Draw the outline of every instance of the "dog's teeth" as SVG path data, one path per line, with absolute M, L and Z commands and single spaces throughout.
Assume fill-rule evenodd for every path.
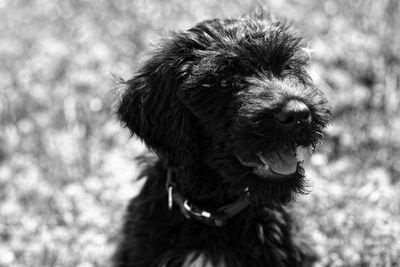
M 257 152 L 257 156 L 258 156 L 260 160 L 264 165 L 261 165 L 261 163 L 258 167 L 259 170 L 270 171 L 270 167 L 267 159 L 260 151 L 258 154 Z
M 245 160 L 240 157 L 241 156 L 236 156 L 236 157 L 242 165 L 249 167 L 251 167 L 259 169 L 264 167 L 265 163 L 262 162 L 259 158 L 255 157 L 253 157 L 249 159 Z
M 260 170 L 264 170 L 269 171 L 270 169 L 270 168 L 268 164 L 264 164 L 263 166 L 259 166 L 258 169 Z
M 257 155 L 262 162 L 263 163 L 267 166 L 268 166 L 268 161 L 260 151 L 258 154 L 257 152 Z

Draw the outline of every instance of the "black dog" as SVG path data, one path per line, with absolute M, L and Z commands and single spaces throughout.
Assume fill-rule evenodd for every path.
M 115 256 L 115 266 L 121 267 L 144 266 L 303 266 L 310 265 L 316 255 L 297 239 L 289 213 L 284 206 L 298 193 L 305 192 L 305 177 L 297 152 L 298 148 L 314 148 L 322 136 L 322 132 L 330 119 L 330 110 L 323 94 L 314 87 L 305 69 L 308 59 L 302 39 L 284 24 L 259 17 L 244 17 L 236 19 L 217 19 L 205 21 L 186 31 L 173 34 L 171 38 L 165 40 L 133 78 L 128 81 L 117 112 L 119 119 L 151 149 L 155 152 L 158 158 L 153 162 L 149 162 L 143 174 L 147 180 L 141 192 L 129 205 L 120 244 Z

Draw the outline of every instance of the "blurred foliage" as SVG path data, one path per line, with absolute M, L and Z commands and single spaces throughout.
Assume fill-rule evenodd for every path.
M 253 9 L 256 3 L 248 1 L 160 1 L 96 0 L 46 1 L 0 0 L 0 199 L 0 266 L 106 266 L 114 247 L 126 203 L 141 187 L 134 179 L 138 172 L 133 158 L 143 151 L 143 145 L 134 139 L 128 140 L 129 134 L 120 128 L 112 114 L 115 84 L 113 74 L 128 79 L 143 55 L 159 37 L 169 30 L 184 29 L 205 18 L 237 16 Z M 310 47 L 314 49 L 310 71 L 316 84 L 325 90 L 334 108 L 334 123 L 328 130 L 325 143 L 308 161 L 308 173 L 312 186 L 312 194 L 299 198 L 296 204 L 307 234 L 312 236 L 321 258 L 318 266 L 400 266 L 400 259 L 400 74 L 400 9 L 398 0 L 316 1 L 271 1 L 265 1 L 265 6 L 280 16 L 288 18 L 310 41 Z

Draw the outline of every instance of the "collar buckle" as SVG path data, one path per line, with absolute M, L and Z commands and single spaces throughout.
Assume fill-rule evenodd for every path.
M 187 219 L 194 219 L 202 222 L 209 225 L 221 227 L 227 224 L 227 220 L 235 216 L 244 210 L 250 205 L 248 188 L 245 189 L 243 193 L 239 199 L 232 203 L 219 208 L 216 212 L 209 211 L 205 209 L 200 208 L 193 204 L 186 198 L 176 190 L 176 186 L 172 179 L 172 173 L 171 169 L 168 169 L 167 176 L 166 187 L 168 195 L 168 206 L 169 210 L 172 210 L 174 202 L 179 206 L 182 213 Z

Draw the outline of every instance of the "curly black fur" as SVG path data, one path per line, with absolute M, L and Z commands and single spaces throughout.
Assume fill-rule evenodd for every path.
M 246 157 L 259 151 L 279 151 L 283 147 L 300 146 L 312 148 L 319 142 L 324 128 L 330 119 L 330 109 L 322 93 L 314 87 L 305 69 L 308 58 L 301 48 L 304 44 L 301 38 L 285 24 L 258 17 L 234 19 L 217 19 L 205 21 L 184 32 L 179 32 L 164 40 L 152 56 L 132 79 L 128 81 L 117 112 L 119 119 L 151 149 L 157 154 L 159 160 L 149 164 L 142 174 L 147 180 L 142 191 L 129 205 L 120 244 L 115 256 L 115 266 L 121 267 L 156 266 L 182 266 L 190 254 L 194 259 L 200 254 L 215 266 L 285 266 L 307 266 L 316 258 L 306 245 L 300 245 L 293 229 L 294 225 L 284 205 L 297 194 L 305 191 L 304 172 L 299 162 L 295 173 L 279 181 L 265 179 L 253 173 L 253 168 L 240 163 L 238 155 Z M 246 187 L 250 190 L 251 206 L 233 218 L 223 227 L 208 226 L 198 221 L 186 219 L 176 207 L 170 211 L 167 204 L 166 175 L 168 169 L 172 171 L 179 191 L 198 205 L 211 210 L 235 201 Z M 277 125 L 275 115 L 288 100 L 295 99 L 307 104 L 313 121 L 299 131 L 289 131 Z M 260 224 L 263 230 L 263 237 L 260 237 Z

